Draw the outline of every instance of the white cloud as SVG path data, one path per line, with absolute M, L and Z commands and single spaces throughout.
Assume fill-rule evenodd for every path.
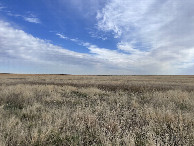
M 143 70 L 139 68 L 143 63 L 144 67 L 146 65 L 146 60 L 137 60 L 141 52 L 136 52 L 132 55 L 120 52 L 117 50 L 111 50 L 104 48 L 100 48 L 90 43 L 78 40 L 77 44 L 84 46 L 88 48 L 91 54 L 78 53 L 52 44 L 47 41 L 42 40 L 38 38 L 33 37 L 32 35 L 28 34 L 21 30 L 13 28 L 9 23 L 0 20 L 0 61 L 1 65 L 0 69 L 3 70 L 2 67 L 6 68 L 5 71 L 8 69 L 12 69 L 10 72 L 14 72 L 12 70 L 17 69 L 17 72 L 21 71 L 29 73 L 53 73 L 88 74 L 148 74 L 150 69 L 148 65 L 147 70 Z M 153 63 L 152 67 L 159 68 L 157 62 Z M 120 49 L 121 47 L 126 44 L 120 44 Z M 146 56 L 147 62 L 149 62 L 149 60 Z M 160 69 L 157 69 L 156 73 Z M 63 38 L 64 35 L 60 36 Z M 144 57 L 144 54 L 141 55 Z M 138 65 L 138 67 L 134 66 Z M 164 67 L 161 68 L 164 69 Z
M 31 12 L 29 10 L 26 15 L 27 16 L 22 16 L 25 21 L 32 23 L 37 23 L 35 24 L 41 23 L 40 19 L 35 15 Z
M 78 53 L 52 44 L 47 41 L 36 38 L 31 35 L 26 33 L 22 30 L 16 29 L 8 23 L 4 21 L 0 21 L 0 64 L 1 64 L 0 68 L 0 72 L 4 71 L 7 72 L 31 73 L 58 73 L 81 74 L 118 74 L 118 67 L 110 62 L 105 61 L 98 57 L 98 53 L 97 48 L 91 48 L 92 52 L 97 54 L 90 54 Z M 90 43 L 85 43 L 80 41 L 79 43 L 84 43 L 82 44 L 88 47 L 92 47 Z M 122 74 L 130 72 L 128 70 L 122 69 L 123 72 L 119 72 Z
M 23 17 L 25 21 L 32 23 L 40 23 L 40 20 L 38 18 L 34 17 Z
M 190 64 L 194 63 L 194 40 L 193 42 L 194 34 L 194 17 L 192 14 L 194 11 L 194 1 L 188 0 L 183 1 L 181 0 L 167 0 L 163 1 L 153 0 L 110 0 L 102 10 L 98 12 L 97 18 L 98 22 L 98 29 L 107 32 L 112 32 L 116 38 L 119 38 L 121 42 L 117 45 L 119 50 L 130 53 L 128 56 L 128 60 L 134 60 L 134 65 L 127 64 L 131 67 L 136 68 L 137 72 L 143 67 L 145 71 L 147 70 L 151 73 L 158 72 L 162 74 L 174 74 L 185 73 L 184 70 L 187 65 L 185 64 Z

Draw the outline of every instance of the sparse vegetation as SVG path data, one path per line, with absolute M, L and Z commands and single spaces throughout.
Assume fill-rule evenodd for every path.
M 190 146 L 194 145 L 194 76 L 84 76 L 56 75 L 9 75 L 5 74 L 0 76 L 0 146 L 6 145 L 13 146 L 17 145 L 24 146 L 65 145 L 135 145 L 139 146 L 150 145 L 186 145 Z

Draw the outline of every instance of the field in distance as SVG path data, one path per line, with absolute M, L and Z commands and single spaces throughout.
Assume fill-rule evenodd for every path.
M 194 76 L 85 76 L 63 75 L 34 75 L 0 74 L 0 146 L 13 145 L 27 146 L 62 145 L 134 145 L 138 146 L 149 145 L 194 145 Z

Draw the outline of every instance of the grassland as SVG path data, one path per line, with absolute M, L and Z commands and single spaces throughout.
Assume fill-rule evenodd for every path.
M 150 145 L 179 145 L 190 146 L 194 145 L 194 76 L 82 76 L 60 75 L 9 75 L 5 74 L 0 76 L 0 146 L 8 145 L 13 146 L 19 145 L 24 146 L 47 146 L 56 145 L 60 146 L 77 145 L 135 145 L 139 146 Z

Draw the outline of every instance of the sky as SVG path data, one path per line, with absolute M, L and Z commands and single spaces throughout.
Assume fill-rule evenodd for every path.
M 0 73 L 15 73 L 38 74 L 60 74 L 99 75 L 103 74 L 112 75 L 186 75 L 194 74 L 194 0 L 111 0 L 19 0 L 0 0 Z

